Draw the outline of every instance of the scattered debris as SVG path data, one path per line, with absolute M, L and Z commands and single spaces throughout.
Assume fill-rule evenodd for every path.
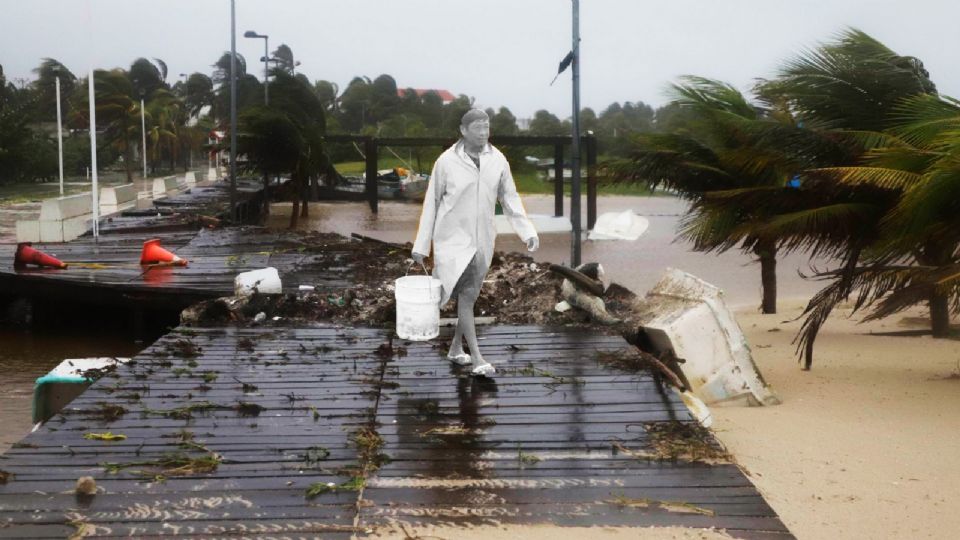
M 0 469 L 0 485 L 5 485 L 14 478 L 14 474 L 8 472 Z
M 538 463 L 543 460 L 541 458 L 533 454 L 525 453 L 518 446 L 518 461 L 523 465 L 534 465 Z
M 349 480 L 340 484 L 336 484 L 332 482 L 319 482 L 311 484 L 306 491 L 306 498 L 312 498 L 325 493 L 341 491 L 359 491 L 365 487 L 366 481 L 364 477 L 360 476 L 355 476 Z
M 172 356 L 187 358 L 199 357 L 202 350 L 202 348 L 188 339 L 179 339 L 171 343 L 165 344 L 165 351 Z
M 642 424 L 649 438 L 648 444 L 654 456 L 659 460 L 716 463 L 732 463 L 732 456 L 725 450 L 708 429 L 695 422 L 689 422 L 668 421 L 666 422 L 653 422 Z
M 304 456 L 304 462 L 308 467 L 315 466 L 318 462 L 326 460 L 326 458 L 330 456 L 331 452 L 327 448 L 319 446 L 314 446 L 307 448 L 305 455 Z
M 709 516 L 716 516 L 715 511 L 684 502 L 662 501 L 645 498 L 629 498 L 621 494 L 603 502 L 621 507 L 640 508 L 648 508 L 652 506 L 658 507 L 670 512 L 699 514 Z
M 119 405 L 102 402 L 98 402 L 96 408 L 83 411 L 82 412 L 90 416 L 96 417 L 105 422 L 111 422 L 118 419 L 129 411 L 124 407 Z
M 75 494 L 90 496 L 97 494 L 97 487 L 95 479 L 91 476 L 85 476 L 78 478 L 75 488 Z
M 93 432 L 84 434 L 83 438 L 89 440 L 114 441 L 119 441 L 127 439 L 126 435 L 120 434 L 114 434 L 108 431 L 103 433 L 93 433 Z

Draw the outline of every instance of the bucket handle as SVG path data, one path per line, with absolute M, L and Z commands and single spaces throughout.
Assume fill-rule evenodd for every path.
M 409 275 L 411 268 L 417 263 L 411 259 L 407 269 L 405 275 Z M 429 276 L 430 274 L 423 263 L 421 261 L 420 266 L 423 268 L 425 275 Z

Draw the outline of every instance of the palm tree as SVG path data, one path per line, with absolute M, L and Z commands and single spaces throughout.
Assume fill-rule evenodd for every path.
M 796 172 L 811 163 L 812 147 L 823 146 L 825 150 L 832 146 L 795 125 L 790 115 L 772 108 L 765 109 L 751 103 L 736 89 L 725 83 L 698 77 L 683 77 L 681 83 L 673 86 L 674 104 L 686 110 L 684 127 L 672 133 L 643 133 L 633 137 L 634 145 L 627 158 L 605 164 L 615 182 L 643 182 L 652 188 L 665 187 L 692 203 L 681 223 L 680 237 L 692 241 L 695 250 L 721 252 L 735 248 L 756 255 L 760 263 L 763 298 L 761 308 L 764 313 L 776 313 L 776 262 L 780 251 L 812 247 L 808 241 L 791 238 L 790 227 L 777 220 L 778 216 L 791 214 L 816 203 L 817 193 L 788 187 L 788 182 Z M 781 151 L 784 141 L 808 151 L 794 154 Z
M 889 129 L 884 146 L 871 150 L 858 166 L 820 169 L 814 172 L 830 176 L 840 184 L 872 187 L 896 195 L 877 222 L 878 236 L 852 271 L 854 282 L 851 289 L 859 292 L 855 308 L 872 307 L 865 320 L 881 318 L 921 303 L 927 303 L 930 311 L 931 330 L 934 337 L 949 336 L 950 310 L 960 312 L 960 197 L 960 102 L 952 98 L 922 94 L 900 101 L 893 117 L 898 123 Z
M 925 159 L 891 130 L 898 122 L 898 109 L 911 99 L 935 94 L 935 87 L 919 59 L 898 55 L 878 41 L 855 28 L 839 34 L 836 41 L 800 55 L 786 64 L 777 78 L 760 84 L 757 91 L 766 101 L 783 103 L 811 131 L 838 142 L 847 155 L 833 163 L 834 167 L 813 168 L 802 173 L 804 182 L 828 195 L 824 207 L 808 209 L 807 216 L 831 212 L 833 233 L 830 246 L 841 262 L 836 269 L 816 274 L 829 283 L 808 303 L 804 313 L 806 318 L 798 340 L 798 351 L 803 351 L 805 368 L 812 364 L 813 345 L 819 330 L 836 304 L 857 292 L 856 308 L 880 302 L 876 316 L 888 313 L 882 306 L 905 305 L 900 301 L 886 304 L 881 298 L 897 287 L 916 284 L 911 294 L 916 295 L 918 289 L 930 290 L 930 286 L 907 276 L 920 275 L 899 265 L 911 256 L 910 252 L 891 250 L 891 246 L 903 244 L 896 229 L 891 227 L 891 213 L 906 192 L 908 173 Z M 912 250 L 914 259 L 919 262 L 945 250 L 931 246 Z M 885 171 L 865 171 L 861 167 L 882 164 Z M 808 233 L 801 227 L 796 233 L 803 239 Z M 848 212 L 837 213 L 844 206 Z
M 133 85 L 124 70 L 118 68 L 110 71 L 98 70 L 94 72 L 96 112 L 98 126 L 104 126 L 104 134 L 107 142 L 119 150 L 123 158 L 128 183 L 132 181 L 132 170 L 134 161 L 131 141 L 140 136 L 140 103 L 134 96 Z M 88 114 L 87 94 L 83 92 L 80 106 L 75 108 L 71 121 L 73 125 L 82 128 L 86 127 L 89 121 Z
M 308 215 L 307 194 L 308 180 L 328 171 L 330 166 L 324 151 L 323 138 L 325 127 L 323 105 L 314 92 L 310 84 L 278 70 L 271 82 L 271 107 L 255 106 L 245 109 L 240 117 L 238 149 L 247 158 L 245 169 L 267 175 L 290 174 L 294 190 L 294 201 L 291 215 L 290 228 L 295 227 L 299 217 Z

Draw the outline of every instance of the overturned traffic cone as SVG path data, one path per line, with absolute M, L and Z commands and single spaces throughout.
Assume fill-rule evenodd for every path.
M 66 269 L 67 265 L 58 259 L 32 247 L 31 242 L 23 242 L 18 244 L 15 256 L 14 267 L 21 268 L 29 264 L 33 264 L 42 267 L 49 267 L 62 269 Z
M 174 254 L 160 246 L 160 239 L 152 239 L 144 242 L 140 263 L 141 265 L 154 264 L 164 264 L 178 266 L 186 266 L 188 261 Z

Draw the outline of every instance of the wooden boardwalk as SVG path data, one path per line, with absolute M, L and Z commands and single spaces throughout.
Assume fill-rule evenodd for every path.
M 690 414 L 672 392 L 663 392 L 647 374 L 616 370 L 605 362 L 627 353 L 623 339 L 576 330 L 496 326 L 480 329 L 485 356 L 501 371 L 495 380 L 473 378 L 444 359 L 445 339 L 415 343 L 390 339 L 390 330 L 334 327 L 178 329 L 156 342 L 129 365 L 103 377 L 64 411 L 0 458 L 0 469 L 14 476 L 0 487 L 0 538 L 65 537 L 78 532 L 95 536 L 176 537 L 272 536 L 346 538 L 397 519 L 415 526 L 426 523 L 604 525 L 717 527 L 741 538 L 793 538 L 737 466 L 654 458 L 658 428 L 691 426 Z M 94 476 L 99 490 L 95 496 L 76 496 L 73 489 L 79 476 Z M 109 431 L 126 439 L 112 442 L 84 438 Z
M 146 234 L 140 232 L 118 233 L 102 236 L 98 241 L 88 236 L 63 244 L 35 244 L 38 248 L 69 264 L 66 270 L 30 267 L 16 270 L 13 266 L 15 246 L 0 246 L 0 294 L 35 295 L 128 306 L 134 298 L 140 305 L 183 309 L 199 300 L 232 295 L 234 278 L 239 273 L 271 266 L 277 267 L 287 291 L 295 291 L 299 284 L 310 284 L 322 290 L 345 288 L 351 284 L 342 273 L 323 270 L 311 264 L 319 247 L 307 249 L 297 236 L 281 232 L 271 232 L 259 227 L 232 227 Z M 138 264 L 143 243 L 148 238 L 160 238 L 164 248 L 190 261 L 187 267 L 178 267 Z

